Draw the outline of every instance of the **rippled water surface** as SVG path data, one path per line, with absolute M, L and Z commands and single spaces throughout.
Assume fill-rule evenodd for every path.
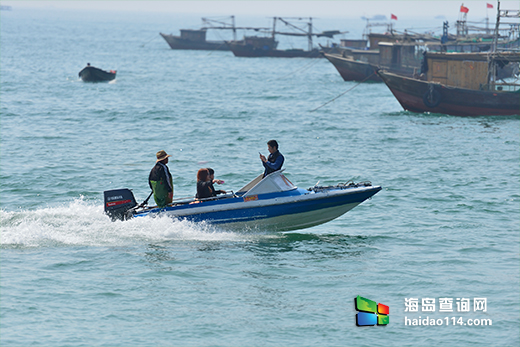
M 323 59 L 240 59 L 227 52 L 171 51 L 157 33 L 171 26 L 171 17 L 58 12 L 4 11 L 1 15 L 1 113 L 0 202 L 1 206 L 0 339 L 1 346 L 149 346 L 153 345 L 238 346 L 517 346 L 520 341 L 519 249 L 520 211 L 520 117 L 459 118 L 437 114 L 416 114 L 403 111 L 384 84 L 362 84 L 316 112 L 309 112 L 357 84 L 343 82 L 333 66 Z M 196 170 L 210 165 L 225 182 L 223 189 L 237 190 L 263 170 L 257 152 L 267 153 L 266 141 L 278 139 L 289 179 L 301 188 L 356 180 L 381 185 L 384 190 L 343 216 L 322 226 L 288 233 L 259 230 L 229 231 L 206 225 L 161 218 L 111 222 L 103 213 L 102 191 L 130 187 L 140 202 L 149 194 L 147 178 L 160 148 L 173 155 L 170 162 L 177 197 L 194 195 Z M 357 327 L 354 300 L 358 295 L 390 306 L 390 322 L 387 326 Z M 117 70 L 117 80 L 106 85 L 79 82 L 77 73 L 87 64 Z M 410 326 L 405 319 L 441 319 L 442 326 Z M 440 298 L 453 299 L 453 312 L 440 312 Z M 485 322 L 477 326 L 452 324 L 452 317 Z M 469 312 L 458 312 L 456 303 L 470 298 Z M 405 300 L 418 298 L 418 312 L 407 310 Z M 435 298 L 435 312 L 424 311 L 424 299 Z M 474 298 L 486 298 L 486 310 L 474 308 Z

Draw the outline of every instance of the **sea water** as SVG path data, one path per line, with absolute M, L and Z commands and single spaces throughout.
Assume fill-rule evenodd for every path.
M 384 84 L 345 82 L 327 60 L 235 58 L 230 52 L 174 51 L 157 35 L 197 24 L 199 18 L 146 14 L 14 10 L 1 13 L 1 114 L 0 201 L 1 205 L 0 342 L 2 346 L 413 346 L 515 346 L 519 344 L 520 117 L 455 117 L 438 114 L 416 114 L 404 111 Z M 163 150 L 172 155 L 169 166 L 173 174 L 176 197 L 194 195 L 196 172 L 200 167 L 212 167 L 225 184 L 218 188 L 236 191 L 263 171 L 258 152 L 267 153 L 266 141 L 276 138 L 284 155 L 286 176 L 301 188 L 363 180 L 384 187 L 377 195 L 334 221 L 308 229 L 283 233 L 263 229 L 232 231 L 201 223 L 197 224 L 160 217 L 111 222 L 103 212 L 103 190 L 131 187 L 139 203 L 149 195 L 147 179 L 157 151 Z M 389 306 L 389 325 L 357 327 L 354 300 L 358 296 Z M 116 81 L 93 85 L 79 81 L 78 73 L 88 62 L 100 68 L 117 70 Z M 343 96 L 311 112 L 349 89 Z

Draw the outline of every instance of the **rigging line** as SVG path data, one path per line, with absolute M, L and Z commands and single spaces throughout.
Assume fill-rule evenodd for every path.
M 154 39 L 158 37 L 159 36 L 154 35 L 154 37 L 148 41 L 141 45 L 141 47 L 143 47 L 147 44 L 154 40 Z
M 305 69 L 310 67 L 320 61 L 319 57 L 314 59 L 309 63 L 298 69 L 290 73 L 280 77 L 274 79 L 269 81 L 269 82 L 275 80 L 280 80 L 292 75 Z
M 376 72 L 375 70 L 372 74 L 365 78 L 365 79 L 354 86 L 346 91 L 342 93 L 330 100 L 318 107 L 310 111 L 311 112 L 313 112 L 332 102 L 355 88 L 369 79 L 372 75 L 376 74 Z
M 222 42 L 222 44 L 216 47 L 207 54 L 207 56 L 210 56 L 213 52 L 218 50 L 222 47 L 223 47 L 227 45 L 226 40 L 225 41 L 221 34 L 217 31 L 217 33 L 216 33 Z

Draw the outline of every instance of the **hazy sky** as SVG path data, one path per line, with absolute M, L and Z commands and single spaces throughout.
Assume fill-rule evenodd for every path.
M 242 15 L 291 16 L 310 16 L 317 17 L 322 16 L 369 17 L 380 14 L 390 17 L 394 13 L 397 17 L 418 16 L 434 17 L 440 15 L 452 17 L 458 15 L 461 4 L 469 8 L 468 21 L 475 20 L 489 16 L 490 20 L 496 16 L 497 1 L 489 0 L 479 1 L 441 0 L 436 1 L 414 0 L 400 1 L 382 0 L 378 1 L 366 0 L 307 1 L 303 0 L 283 1 L 256 1 L 246 0 L 224 1 L 217 0 L 203 1 L 177 1 L 173 0 L 153 1 L 77 1 L 73 0 L 51 1 L 1 1 L 1 5 L 10 5 L 14 9 L 31 7 L 65 9 L 88 9 L 108 11 L 137 11 L 183 13 L 206 15 Z M 501 1 L 501 9 L 519 9 L 520 1 Z M 495 9 L 487 9 L 486 3 L 492 4 Z

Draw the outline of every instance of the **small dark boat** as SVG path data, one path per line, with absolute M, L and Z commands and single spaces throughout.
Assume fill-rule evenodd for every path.
M 107 71 L 91 66 L 90 67 L 90 63 L 87 63 L 87 66 L 79 72 L 79 77 L 85 82 L 107 82 L 115 79 L 116 75 L 116 71 L 113 70 Z

